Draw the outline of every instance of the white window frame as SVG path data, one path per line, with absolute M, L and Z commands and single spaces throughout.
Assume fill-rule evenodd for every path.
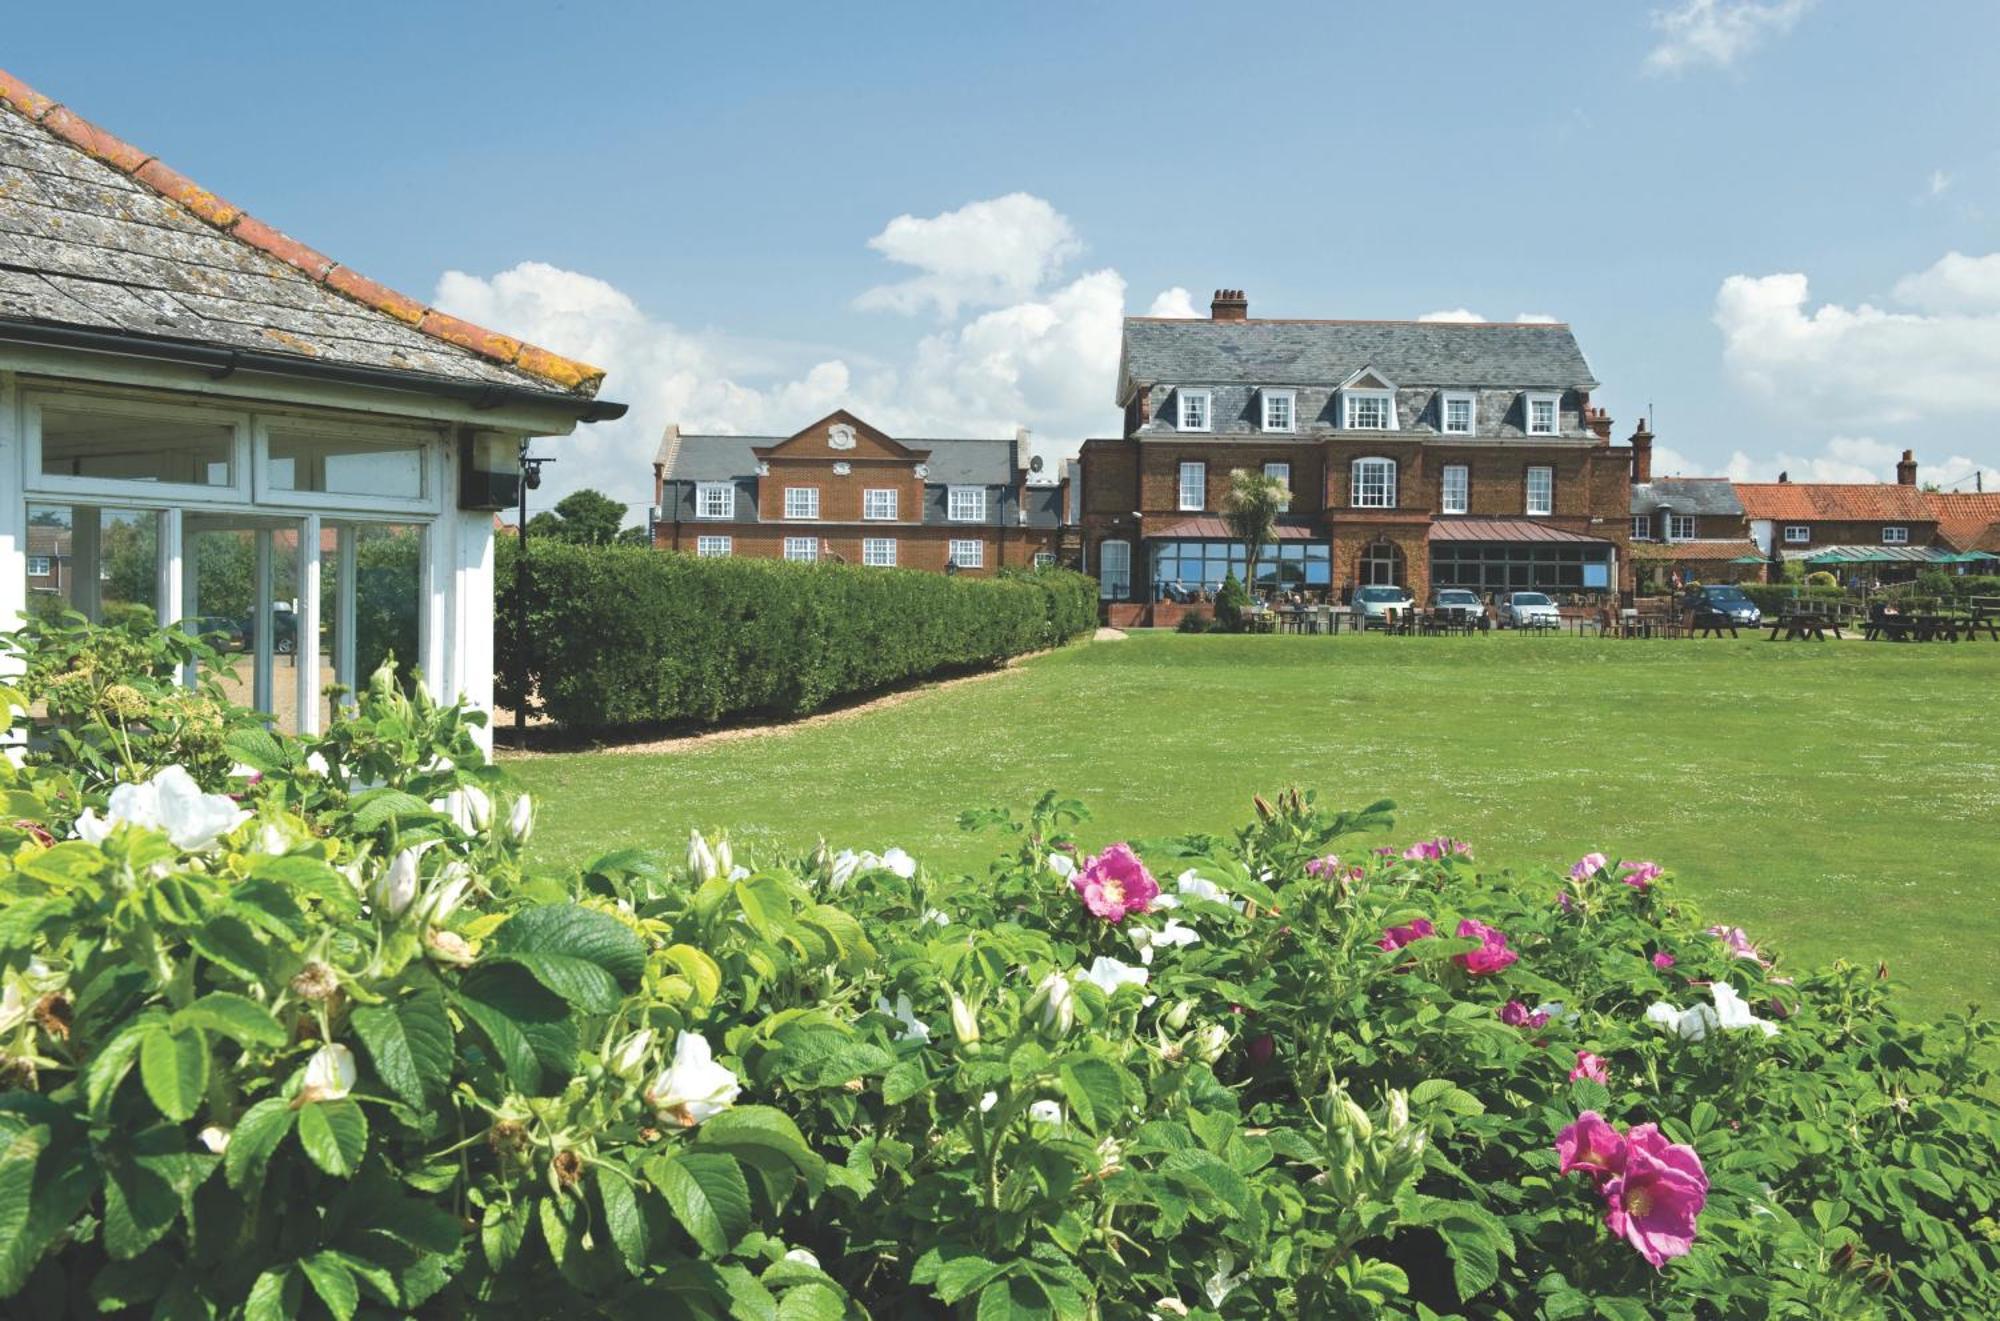
M 897 563 L 897 539 L 869 537 L 862 540 L 862 561 L 865 567 L 895 567 Z
M 53 571 L 53 557 L 46 555 L 30 555 L 26 557 L 27 577 L 49 577 Z M 37 568 L 38 563 L 41 567 Z
M 1263 475 L 1268 478 L 1273 478 L 1281 482 L 1288 492 L 1292 491 L 1291 476 L 1292 464 L 1287 461 L 1270 461 L 1262 465 Z
M 985 545 L 981 539 L 951 539 L 948 544 L 948 558 L 959 570 L 984 568 L 983 550 Z
M 862 518 L 866 521 L 894 521 L 898 518 L 899 490 L 893 488 L 865 488 L 863 492 L 862 509 Z M 875 506 L 884 502 L 877 497 L 886 498 L 886 510 L 877 510 Z
M 988 505 L 987 487 L 975 485 L 953 485 L 947 489 L 947 521 L 979 523 L 986 521 Z M 961 512 L 961 500 L 976 501 L 976 507 L 969 512 Z
M 1664 539 L 1669 542 L 1685 542 L 1695 540 L 1698 528 L 1696 515 L 1668 513 L 1665 517 Z
M 1357 388 L 1348 387 L 1341 390 L 1341 421 L 1343 430 L 1395 431 L 1399 429 L 1395 392 L 1391 389 Z M 1383 407 L 1383 424 L 1379 426 L 1358 426 L 1355 421 L 1355 403 L 1363 401 L 1379 401 Z
M 1469 510 L 1469 492 L 1470 488 L 1469 465 L 1461 463 L 1443 464 L 1440 477 L 1440 513 L 1465 515 Z M 1454 484 L 1454 474 L 1458 480 Z
M 1649 541 L 1652 537 L 1652 516 L 1648 514 L 1637 514 L 1631 516 L 1630 539 L 1635 540 Z
M 412 427 L 384 427 L 259 414 L 253 418 L 252 501 L 258 504 L 286 505 L 327 510 L 357 510 L 417 514 L 441 513 L 445 503 L 434 459 L 446 438 L 439 432 Z M 279 489 L 270 484 L 270 429 L 275 422 L 279 429 L 338 440 L 343 438 L 416 443 L 420 450 L 422 493 L 419 497 L 378 496 Z
M 1207 465 L 1205 461 L 1181 460 L 1177 468 L 1177 510 L 1184 512 L 1201 512 L 1207 509 Z M 1190 480 L 1192 474 L 1194 487 L 1191 503 Z
M 71 503 L 129 505 L 135 500 L 153 504 L 165 500 L 192 505 L 242 508 L 252 503 L 253 421 L 248 411 L 77 392 L 39 391 L 23 396 L 24 443 L 22 452 L 25 491 L 61 497 Z M 233 427 L 232 482 L 228 486 L 44 474 L 42 450 L 42 403 L 59 403 L 124 417 L 165 417 Z M 289 491 L 282 502 L 287 505 L 299 503 Z
M 820 539 L 816 536 L 807 537 L 787 536 L 783 540 L 782 554 L 786 561 L 798 563 L 816 563 L 819 558 Z
M 1350 466 L 1350 506 L 1354 508 L 1379 508 L 1392 509 L 1397 507 L 1399 474 L 1397 461 L 1384 456 L 1362 456 L 1353 460 Z M 1380 499 L 1364 499 L 1363 468 L 1368 465 L 1383 465 L 1386 469 L 1386 477 Z
M 1266 389 L 1261 392 L 1261 426 L 1264 431 L 1278 433 L 1295 433 L 1297 428 L 1296 391 L 1292 389 Z M 1283 426 L 1274 423 L 1272 413 L 1274 403 L 1283 403 L 1285 418 Z
M 1101 600 L 1122 599 L 1131 595 L 1132 586 L 1131 563 L 1131 543 L 1123 539 L 1108 539 L 1098 544 L 1098 572 Z M 1106 575 L 1111 569 L 1106 560 L 1123 560 L 1117 571 L 1122 574 L 1122 580 L 1116 584 Z
M 1561 394 L 1557 392 L 1530 391 L 1523 395 L 1523 426 L 1524 434 L 1536 436 L 1559 436 L 1561 429 Z M 1549 404 L 1551 422 L 1547 429 L 1538 428 L 1534 422 L 1537 404 Z
M 816 521 L 820 516 L 820 489 L 812 486 L 789 486 L 784 489 L 784 518 L 789 521 Z M 795 497 L 810 497 L 796 501 L 796 508 L 810 507 L 807 512 L 795 512 Z
M 1881 539 L 1883 544 L 1909 544 L 1909 530 L 1907 526 L 1899 525 L 1885 525 L 1881 530 Z
M 1446 391 L 1441 393 L 1439 405 L 1439 434 L 1454 435 L 1473 435 L 1477 433 L 1478 397 L 1474 391 Z M 1454 403 L 1464 403 L 1467 408 L 1467 422 L 1464 428 L 1455 428 L 1450 425 L 1450 409 Z
M 695 490 L 695 514 L 697 519 L 733 521 L 735 517 L 736 488 L 733 482 L 697 482 Z M 721 512 L 711 513 L 707 507 L 707 501 L 710 496 L 720 494 L 723 498 Z
M 703 558 L 727 558 L 733 554 L 733 537 L 726 535 L 698 535 L 696 551 L 697 556 Z
M 1046 551 L 1035 552 L 1032 563 L 1035 569 L 1045 569 L 1055 567 L 1057 560 L 1055 553 Z
M 1553 465 L 1529 465 L 1524 471 L 1524 513 L 1530 516 L 1550 516 L 1553 512 L 1555 476 Z M 1537 507 L 1537 474 L 1543 478 L 1541 507 Z
M 1811 525 L 1786 524 L 1783 529 L 1783 543 L 1790 545 L 1809 544 L 1811 539 Z
M 1213 400 L 1212 391 L 1205 389 L 1192 389 L 1184 388 L 1177 391 L 1176 430 L 1207 433 L 1213 429 Z M 1200 425 L 1194 425 L 1190 418 L 1191 406 L 1199 400 Z

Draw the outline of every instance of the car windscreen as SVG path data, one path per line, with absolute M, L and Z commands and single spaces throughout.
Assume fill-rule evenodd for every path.
M 1548 605 L 1553 604 L 1546 595 L 1535 593 L 1516 593 L 1513 597 L 1514 603 L 1518 605 Z
M 1438 594 L 1437 600 L 1442 604 L 1477 604 L 1477 595 L 1469 591 L 1443 591 Z
M 1357 598 L 1365 602 L 1383 602 L 1400 601 L 1405 599 L 1405 593 L 1400 589 L 1392 587 L 1368 587 L 1360 591 Z
M 1712 587 L 1704 589 L 1704 594 L 1710 601 L 1734 605 L 1748 603 L 1749 598 L 1740 589 L 1733 587 Z

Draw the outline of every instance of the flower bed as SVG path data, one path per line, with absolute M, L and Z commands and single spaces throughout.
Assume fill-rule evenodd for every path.
M 184 771 L 216 734 L 147 718 L 167 679 L 95 671 L 60 694 L 63 733 L 21 769 L 0 763 L 12 824 L 0 827 L 1 1224 L 0 1294 L 46 1314 L 135 1307 L 156 1315 L 617 1314 L 780 1317 L 1037 1316 L 1933 1317 L 1997 1315 L 1995 1037 L 1989 1021 L 1902 1022 L 1878 969 L 1795 970 L 1740 930 L 1710 925 L 1659 866 L 1593 855 L 1538 874 L 1493 873 L 1458 840 L 1382 845 L 1390 805 L 1337 814 L 1294 792 L 1264 803 L 1235 835 L 1124 843 L 1093 838 L 1082 805 L 1049 795 L 1025 813 L 967 813 L 999 840 L 985 876 L 937 876 L 888 841 L 799 858 L 742 856 L 722 833 L 692 834 L 684 859 L 612 852 L 567 875 L 522 867 L 535 809 L 478 760 L 460 714 L 399 693 L 385 674 L 325 739 L 278 739 L 220 708 L 224 770 Z M 24 706 L 57 677 L 33 667 Z

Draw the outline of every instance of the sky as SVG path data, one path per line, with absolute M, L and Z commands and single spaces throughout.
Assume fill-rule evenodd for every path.
M 898 435 L 1006 435 L 1024 425 L 1050 459 L 1121 424 L 1113 395 L 1122 314 L 1203 314 L 1215 287 L 1246 289 L 1253 316 L 1553 318 L 1573 324 L 1621 439 L 1650 411 L 1659 473 L 1889 481 L 1897 453 L 1913 448 L 1927 482 L 2000 490 L 2000 5 L 1981 0 L 1886 5 L 1865 0 L 1517 0 L 1509 4 L 986 4 L 346 3 L 168 6 L 122 0 L 10 12 L 2 67 L 282 229 L 372 276 L 474 320 L 609 368 L 601 395 L 631 404 L 629 417 L 539 445 L 556 458 L 540 497 L 591 485 L 643 509 L 661 428 L 788 435 L 841 406 Z

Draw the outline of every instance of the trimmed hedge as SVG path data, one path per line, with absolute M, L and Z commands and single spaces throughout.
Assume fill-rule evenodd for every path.
M 1809 603 L 1838 603 L 1854 600 L 1840 588 L 1807 588 L 1800 584 L 1770 584 L 1748 583 L 1739 585 L 1744 593 L 1762 609 L 1767 612 L 1803 601 Z
M 919 571 L 733 558 L 707 559 L 635 546 L 588 547 L 538 541 L 531 545 L 526 634 L 516 629 L 515 542 L 504 541 L 497 559 L 496 669 L 501 701 L 514 704 L 516 667 L 525 663 L 530 690 L 548 716 L 567 729 L 588 730 L 718 720 L 740 714 L 800 715 L 839 699 L 947 671 L 995 665 L 1011 657 L 1057 645 L 1097 626 L 1097 588 L 1091 578 L 1053 569 L 978 580 Z

